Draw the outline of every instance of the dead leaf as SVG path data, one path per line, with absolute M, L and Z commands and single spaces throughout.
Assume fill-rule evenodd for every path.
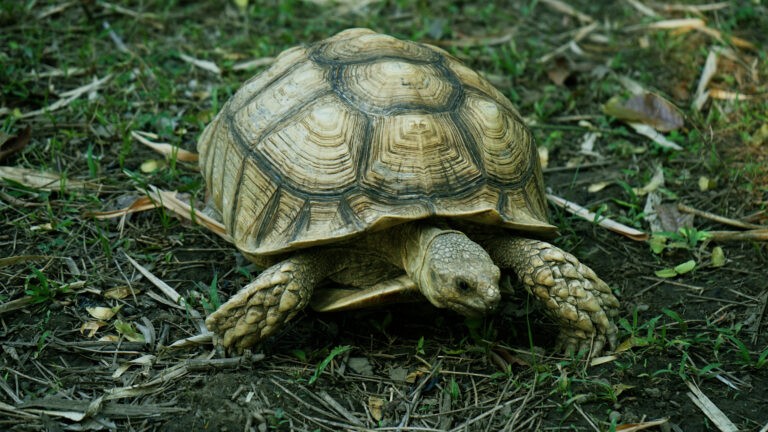
M 740 101 L 752 99 L 754 97 L 751 95 L 718 89 L 712 89 L 709 96 L 715 99 L 735 101 Z
M 86 307 L 86 311 L 93 317 L 99 320 L 107 321 L 114 317 L 118 310 L 119 312 L 120 307 L 113 308 L 97 306 L 98 307 Z
M 706 176 L 700 176 L 698 180 L 698 184 L 700 191 L 704 192 L 710 190 L 711 190 L 717 187 L 717 181 L 714 179 L 710 178 Z
M 17 256 L 13 256 L 2 258 L 0 258 L 0 267 L 9 266 L 30 261 L 34 261 L 51 258 L 50 256 L 36 255 L 19 255 Z
M 626 123 L 639 134 L 644 136 L 650 139 L 660 147 L 678 151 L 684 149 L 681 146 L 669 140 L 655 129 L 653 127 L 646 124 L 631 122 Z
M 631 336 L 618 345 L 614 353 L 619 353 L 627 351 L 635 347 L 643 347 L 648 345 L 648 341 L 644 339 L 635 336 Z
M 707 396 L 693 383 L 689 381 L 685 381 L 690 390 L 691 391 L 687 394 L 694 403 L 715 425 L 721 432 L 737 432 L 739 429 L 727 416 L 722 410 L 713 403 L 711 399 Z
M 0 178 L 11 180 L 30 188 L 55 192 L 64 190 L 75 189 L 91 189 L 100 190 L 102 185 L 92 182 L 69 179 L 57 173 L 41 171 L 20 167 L 0 166 Z
M 648 92 L 631 96 L 627 101 L 622 103 L 615 97 L 608 101 L 604 107 L 603 111 L 607 114 L 624 121 L 631 122 L 637 122 L 649 125 L 659 131 L 666 132 L 678 129 L 683 126 L 684 122 L 682 114 L 676 106 L 662 97 L 654 93 Z
M 411 372 L 406 376 L 405 381 L 412 384 L 417 382 L 421 377 L 427 375 L 430 371 L 423 367 L 421 367 Z
M 618 432 L 634 432 L 642 430 L 651 428 L 665 424 L 669 421 L 666 417 L 661 419 L 648 421 L 640 423 L 633 423 L 617 425 L 615 429 Z
M 683 19 L 674 19 L 658 21 L 645 26 L 645 28 L 652 29 L 676 29 L 693 30 L 691 29 L 706 27 L 706 24 L 704 20 L 697 18 L 685 18 Z
M 144 132 L 136 131 L 131 131 L 131 136 L 136 140 L 168 158 L 174 158 L 177 160 L 185 162 L 197 162 L 199 158 L 198 154 L 167 143 L 161 143 L 150 141 L 150 138 L 157 139 L 156 135 Z
M 635 386 L 626 384 L 624 384 L 618 383 L 620 384 L 616 384 L 612 385 L 613 390 L 614 394 L 616 397 L 618 396 L 625 391 L 628 390 L 635 388 Z
M 733 36 L 725 36 L 718 30 L 705 26 L 695 27 L 696 30 L 703 33 L 713 37 L 717 40 L 724 43 L 729 43 L 739 48 L 748 49 L 753 51 L 757 51 L 757 47 L 750 42 L 741 38 Z
M 226 229 L 222 223 L 191 207 L 189 203 L 178 198 L 175 192 L 160 190 L 154 186 L 150 186 L 149 194 L 152 200 L 168 210 L 181 217 L 194 222 L 209 229 L 212 232 L 218 235 L 227 241 L 233 243 L 231 237 L 226 233 Z
M 664 173 L 662 166 L 658 165 L 655 169 L 654 174 L 647 184 L 640 188 L 633 188 L 634 193 L 639 196 L 644 196 L 649 193 L 656 191 L 660 187 L 664 186 L 665 182 Z
M 660 226 L 660 231 L 667 232 L 677 232 L 682 228 L 691 228 L 693 225 L 694 214 L 681 214 L 677 203 L 667 203 L 665 204 L 660 204 L 654 207 Z
M 98 212 L 89 212 L 85 213 L 85 216 L 93 217 L 97 219 L 108 219 L 120 217 L 136 212 L 140 212 L 155 208 L 157 207 L 150 198 L 146 196 L 143 196 L 138 198 L 128 206 L 120 209 L 110 211 Z
M 540 145 L 537 149 L 538 154 L 540 163 L 542 168 L 546 168 L 548 167 L 549 157 L 549 152 L 548 148 L 541 146 Z
M 147 174 L 153 173 L 164 167 L 165 165 L 164 161 L 155 159 L 151 159 L 144 162 L 140 165 L 140 172 Z
M 613 183 L 612 181 L 602 181 L 604 182 L 600 182 L 594 183 L 589 185 L 587 189 L 589 193 L 594 193 L 598 192 L 602 190 Z
M 85 336 L 89 338 L 94 337 L 96 332 L 102 327 L 106 326 L 108 323 L 104 321 L 99 320 L 97 321 L 89 321 L 82 324 L 80 328 L 80 333 Z
M 577 10 L 572 6 L 565 2 L 558 0 L 545 0 L 541 1 L 548 6 L 556 11 L 567 15 L 572 16 L 583 22 L 593 22 L 594 20 L 591 16 L 584 14 Z
M 347 366 L 353 371 L 359 375 L 374 376 L 373 367 L 370 363 L 367 358 L 363 357 L 350 357 L 347 362 Z
M 16 135 L 9 135 L 1 131 L 0 132 L 0 163 L 6 158 L 20 151 L 27 146 L 31 137 L 31 127 L 27 126 L 23 131 Z
M 111 288 L 104 292 L 103 296 L 106 298 L 117 299 L 117 300 L 126 298 L 132 295 L 138 294 L 140 291 L 136 289 L 132 289 L 127 286 L 120 286 Z
M 381 398 L 373 396 L 369 396 L 368 403 L 368 407 L 371 415 L 376 422 L 380 421 L 383 417 L 383 409 L 385 402 L 385 400 Z
M 569 63 L 565 57 L 560 56 L 555 58 L 554 61 L 550 62 L 546 73 L 550 80 L 555 84 L 559 86 L 563 86 L 565 82 L 572 72 Z
M 60 99 L 43 108 L 25 113 L 21 113 L 16 117 L 24 118 L 42 115 L 52 112 L 67 106 L 84 94 L 91 94 L 96 91 L 104 84 L 112 78 L 112 74 L 109 74 L 103 78 L 99 79 L 95 77 L 91 83 L 69 91 L 59 94 Z
M 217 75 L 221 75 L 221 69 L 213 62 L 199 59 L 180 53 L 179 56 L 182 60 L 192 65 Z
M 705 64 L 698 82 L 692 106 L 696 111 L 700 111 L 703 106 L 709 97 L 709 93 L 707 89 L 712 78 L 715 74 L 717 70 L 718 61 L 716 52 L 713 50 L 709 51 Z

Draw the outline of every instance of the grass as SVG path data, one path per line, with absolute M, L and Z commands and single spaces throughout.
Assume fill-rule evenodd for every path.
M 131 131 L 153 132 L 159 140 L 193 151 L 200 131 L 244 80 L 260 70 L 236 70 L 243 61 L 275 55 L 291 45 L 316 41 L 346 27 L 365 26 L 403 38 L 435 42 L 488 77 L 520 108 L 540 144 L 549 150 L 551 168 L 575 164 L 576 169 L 546 173 L 547 186 L 603 215 L 646 230 L 645 198 L 633 190 L 649 183 L 657 165 L 665 170 L 662 198 L 738 218 L 766 210 L 768 187 L 766 143 L 751 143 L 768 119 L 768 101 L 759 97 L 739 102 L 713 100 L 699 113 L 689 103 L 704 61 L 713 45 L 732 49 L 737 59 L 722 54 L 713 87 L 757 96 L 765 93 L 767 9 L 758 2 L 735 2 L 724 10 L 703 13 L 710 28 L 754 43 L 758 50 L 740 49 L 699 32 L 627 31 L 627 27 L 656 21 L 624 3 L 568 2 L 596 19 L 598 30 L 578 44 L 584 55 L 564 50 L 572 76 L 560 87 L 547 78 L 555 63 L 537 61 L 565 44 L 586 24 L 541 2 L 466 3 L 392 1 L 350 11 L 310 2 L 248 2 L 242 10 L 230 3 L 145 2 L 115 6 L 105 2 L 4 2 L 0 7 L 0 130 L 12 136 L 30 125 L 32 141 L 1 164 L 60 173 L 62 181 L 47 190 L 4 179 L 0 185 L 0 258 L 43 255 L 43 259 L 0 262 L 0 308 L 27 298 L 21 309 L 1 310 L 3 402 L 17 407 L 50 397 L 88 403 L 124 384 L 144 385 L 191 359 L 210 356 L 207 345 L 169 350 L 172 342 L 200 333 L 188 311 L 174 308 L 124 260 L 128 254 L 180 292 L 199 313 L 209 312 L 253 277 L 248 262 L 209 233 L 182 223 L 162 210 L 131 215 L 122 221 L 96 221 L 85 214 L 125 206 L 152 184 L 190 194 L 197 203 L 205 200 L 198 168 L 170 157 L 152 172 L 141 172 L 142 163 L 163 158 L 133 140 Z M 200 428 L 202 420 L 191 413 L 207 413 L 206 428 L 238 430 L 260 416 L 269 429 L 337 429 L 351 421 L 325 400 L 321 413 L 292 409 L 291 393 L 308 399 L 321 389 L 369 427 L 405 423 L 425 428 L 457 427 L 518 430 L 556 428 L 615 430 L 620 424 L 667 416 L 683 430 L 714 430 L 710 422 L 688 419 L 697 409 L 686 396 L 688 381 L 695 381 L 742 430 L 760 430 L 768 418 L 749 408 L 768 402 L 768 344 L 759 312 L 765 302 L 763 269 L 768 258 L 764 244 L 723 243 L 727 260 L 723 268 L 701 266 L 712 247 L 704 233 L 725 228 L 702 219 L 686 230 L 668 232 L 659 253 L 553 209 L 553 221 L 562 229 L 558 244 L 588 263 L 621 295 L 620 340 L 624 348 L 613 361 L 589 369 L 582 358 L 560 358 L 550 351 L 555 328 L 528 309 L 524 297 L 506 305 L 502 314 L 472 323 L 450 314 L 404 308 L 324 316 L 307 312 L 262 348 L 268 357 L 261 363 L 241 363 L 235 371 L 212 364 L 163 383 L 164 390 L 115 399 L 151 410 L 171 401 L 191 411 L 182 416 L 121 416 L 103 406 L 103 415 L 126 429 Z M 626 92 L 619 77 L 628 77 L 676 102 L 686 115 L 686 128 L 666 135 L 685 150 L 662 149 L 602 112 L 602 103 Z M 120 307 L 116 317 L 91 340 L 79 332 L 90 305 Z M 22 117 L 65 98 L 66 93 L 109 75 L 109 81 L 54 111 Z M 339 370 L 348 352 L 367 358 L 376 375 L 363 377 Z M 695 258 L 698 268 L 668 281 L 653 277 L 654 271 Z M 0 419 L 0 429 L 23 430 L 47 424 L 38 413 L 30 420 Z M 426 365 L 442 364 L 429 375 L 437 389 L 401 379 Z M 224 72 L 215 75 L 181 60 L 180 53 L 216 63 Z M 594 156 L 580 154 L 579 144 L 586 132 L 599 132 Z M 387 400 L 383 420 L 369 421 L 369 397 Z M 112 379 L 118 365 L 141 359 L 143 369 Z M 102 294 L 116 287 L 130 287 L 133 294 L 116 300 Z M 148 321 L 160 342 L 150 346 L 140 342 Z M 712 190 L 700 191 L 696 180 L 703 175 L 716 181 Z M 72 188 L 79 179 L 101 184 L 99 190 Z M 586 192 L 588 185 L 610 179 L 611 184 L 598 193 Z M 119 350 L 96 339 L 113 336 L 122 341 Z M 512 37 L 505 43 L 482 43 L 508 33 Z M 690 15 L 659 11 L 667 19 Z M 129 50 L 120 50 L 113 37 L 119 38 Z M 754 61 L 757 81 L 749 73 Z

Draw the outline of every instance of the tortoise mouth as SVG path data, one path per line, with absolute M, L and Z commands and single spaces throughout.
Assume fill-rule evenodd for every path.
M 464 298 L 461 302 L 457 300 L 447 303 L 448 308 L 460 314 L 469 318 L 479 318 L 493 312 L 497 307 L 499 302 L 498 299 L 486 300 L 478 298 L 469 300 Z

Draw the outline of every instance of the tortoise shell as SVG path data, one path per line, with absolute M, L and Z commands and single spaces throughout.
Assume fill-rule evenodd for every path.
M 266 255 L 340 241 L 405 222 L 433 218 L 460 219 L 542 235 L 552 234 L 556 228 L 548 223 L 541 170 L 532 136 L 509 101 L 487 81 L 440 48 L 402 40 L 365 29 L 350 29 L 308 47 L 295 47 L 280 54 L 269 69 L 245 82 L 201 135 L 198 146 L 210 204 L 219 211 L 228 230 L 240 250 L 251 255 Z

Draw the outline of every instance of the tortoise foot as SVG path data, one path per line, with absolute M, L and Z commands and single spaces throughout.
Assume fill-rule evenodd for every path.
M 300 261 L 294 258 L 277 264 L 265 270 L 253 281 L 244 287 L 217 310 L 207 317 L 206 324 L 214 334 L 214 343 L 221 346 L 228 352 L 241 353 L 244 349 L 254 345 L 277 330 L 307 304 L 313 287 L 304 283 L 304 271 Z
M 547 311 L 562 326 L 556 348 L 570 355 L 580 352 L 587 352 L 593 355 L 601 353 L 606 347 L 615 348 L 618 329 L 611 319 L 618 314 L 619 302 L 606 283 L 599 278 L 590 268 L 580 263 L 576 257 L 546 242 L 530 240 L 524 243 L 524 250 L 529 260 L 528 270 L 520 275 L 528 290 L 544 303 Z
M 615 348 L 618 330 L 612 320 L 619 312 L 619 302 L 610 289 L 590 268 L 580 263 L 576 257 L 546 242 L 523 238 L 492 239 L 488 244 L 492 257 L 503 267 L 512 268 L 518 275 L 527 290 L 543 303 L 547 313 L 557 321 L 562 329 L 557 341 L 557 349 L 569 354 L 587 351 L 591 355 L 597 355 L 607 347 Z

